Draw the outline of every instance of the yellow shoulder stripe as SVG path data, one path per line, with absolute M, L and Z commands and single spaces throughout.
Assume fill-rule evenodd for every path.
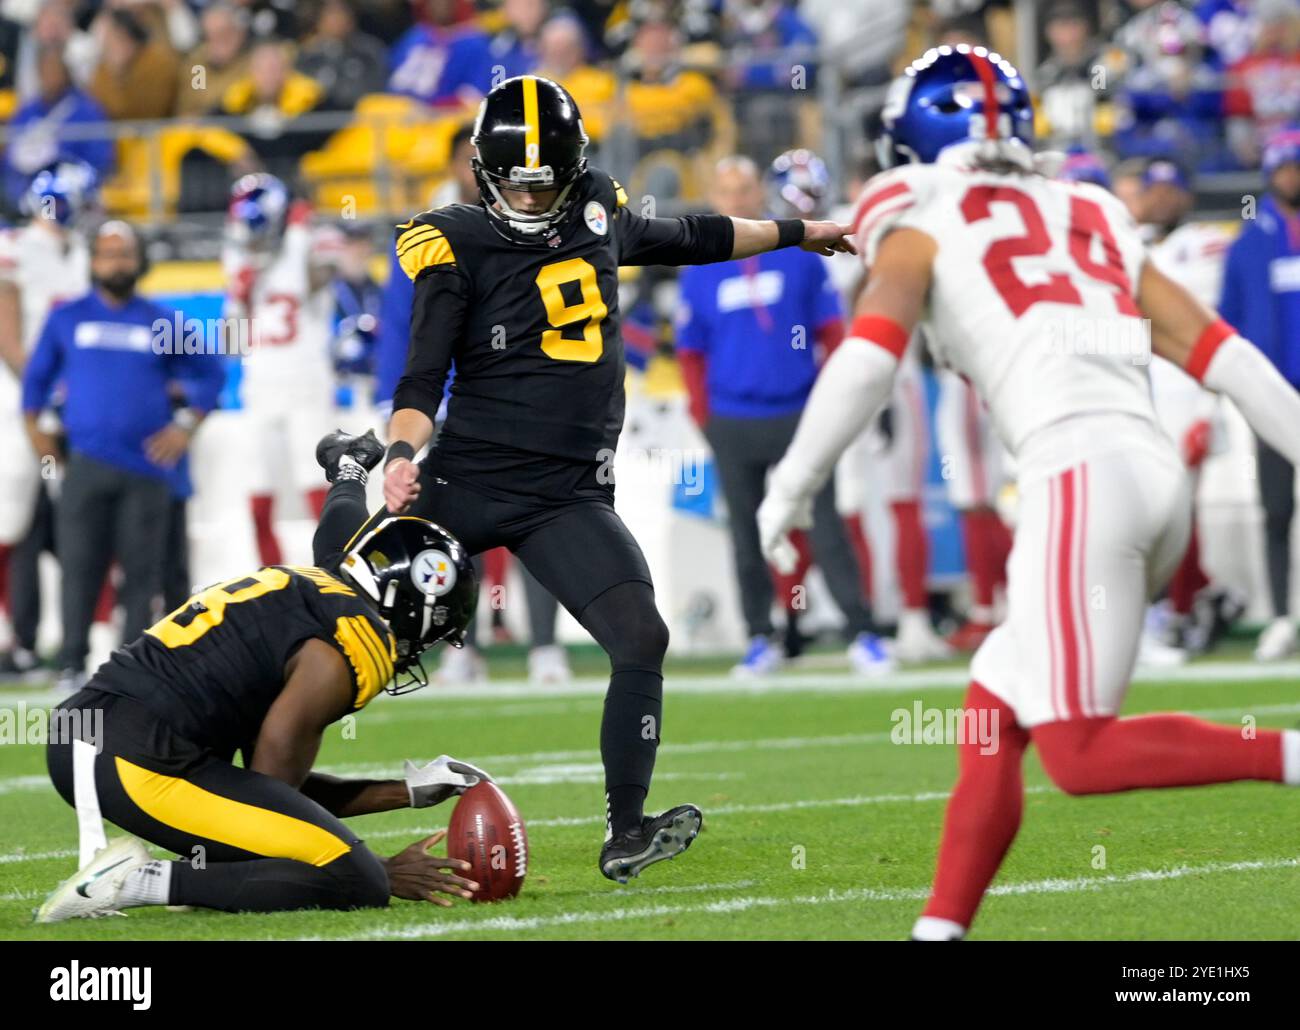
M 410 249 L 415 245 L 426 240 L 439 237 L 443 235 L 442 231 L 435 225 L 421 225 L 404 232 L 397 239 L 396 248 L 399 255 Z
M 455 263 L 455 258 L 449 243 L 443 235 L 439 234 L 413 243 L 403 251 L 399 240 L 398 256 L 400 265 L 409 278 L 414 281 L 423 269 L 434 266 Z
M 347 658 L 353 670 L 357 691 L 353 707 L 360 710 L 391 680 L 394 671 L 395 649 L 392 644 L 384 646 L 374 628 L 364 616 L 341 616 L 336 623 L 335 639 Z
M 616 207 L 620 208 L 628 206 L 628 195 L 620 183 L 616 180 L 611 179 L 616 195 Z

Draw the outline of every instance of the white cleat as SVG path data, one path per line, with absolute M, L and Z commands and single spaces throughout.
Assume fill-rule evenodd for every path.
M 1188 659 L 1188 651 L 1165 644 L 1154 637 L 1144 632 L 1140 640 L 1136 664 L 1147 668 L 1171 668 L 1183 665 Z
M 569 684 L 573 678 L 565 649 L 558 644 L 531 648 L 528 657 L 528 673 L 530 685 L 536 687 Z
M 1278 661 L 1293 653 L 1296 647 L 1296 626 L 1288 617 L 1276 617 L 1265 629 L 1259 637 L 1254 654 L 1256 660 L 1262 662 Z
M 869 632 L 863 632 L 858 635 L 846 650 L 854 671 L 858 675 L 870 677 L 882 676 L 895 671 L 897 664 L 891 652 L 892 643 Z
M 741 679 L 761 678 L 779 670 L 784 663 L 784 656 L 780 648 L 767 637 L 762 635 L 751 638 L 746 654 L 739 663 L 731 668 L 731 677 Z
M 900 615 L 892 653 L 899 663 L 909 664 L 943 660 L 953 657 L 953 648 L 933 629 L 927 612 L 916 610 L 905 610 Z
M 486 682 L 488 678 L 487 663 L 479 651 L 471 646 L 461 648 L 447 647 L 434 677 L 435 684 L 439 686 L 461 686 L 472 685 Z
M 112 840 L 85 866 L 55 889 L 37 911 L 35 918 L 36 923 L 53 923 L 75 918 L 95 918 L 118 913 L 120 892 L 125 881 L 130 874 L 152 860 L 144 845 L 135 837 L 120 837 Z

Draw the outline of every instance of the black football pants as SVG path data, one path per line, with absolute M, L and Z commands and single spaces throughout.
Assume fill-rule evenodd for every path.
M 81 814 L 90 806 L 103 818 L 128 832 L 180 856 L 172 865 L 168 903 L 236 912 L 383 907 L 389 902 L 389 880 L 381 860 L 342 822 L 310 798 L 284 782 L 232 764 L 180 737 L 136 701 L 96 690 L 92 684 L 62 703 L 51 717 L 51 727 L 73 727 L 82 740 L 75 742 L 70 734 L 51 732 L 47 753 L 48 771 L 59 794 Z

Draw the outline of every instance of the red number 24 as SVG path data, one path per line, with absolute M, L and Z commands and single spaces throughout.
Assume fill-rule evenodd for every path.
M 1025 229 L 1024 235 L 999 239 L 990 244 L 983 257 L 983 264 L 995 288 L 1017 318 L 1036 303 L 1047 302 L 1081 306 L 1082 298 L 1069 276 L 1060 272 L 1052 272 L 1044 283 L 1027 283 L 1015 272 L 1014 259 L 1024 257 L 1041 257 L 1050 251 L 1051 240 L 1042 217 L 1032 197 L 1013 187 L 978 185 L 970 188 L 962 199 L 961 210 L 968 224 L 990 217 L 994 203 L 1007 203 L 1017 208 Z M 1131 295 L 1131 286 L 1112 232 L 1099 205 L 1086 197 L 1071 196 L 1070 208 L 1069 252 L 1078 268 L 1089 277 L 1113 288 L 1117 312 L 1139 318 L 1139 311 Z M 1097 263 L 1091 256 L 1092 240 L 1101 238 L 1104 263 Z

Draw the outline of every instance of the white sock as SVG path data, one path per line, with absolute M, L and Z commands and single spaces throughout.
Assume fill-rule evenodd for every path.
M 156 860 L 144 865 L 128 874 L 119 892 L 117 903 L 120 908 L 151 905 L 167 905 L 169 901 L 170 882 L 173 862 Z
M 915 923 L 911 935 L 914 940 L 925 941 L 950 941 L 963 939 L 967 929 L 954 921 L 935 917 L 921 916 Z
M 344 453 L 339 460 L 336 476 L 336 481 L 354 480 L 364 485 L 368 482 L 368 473 L 364 467 L 350 455 Z
M 990 606 L 978 605 L 973 605 L 968 612 L 968 620 L 972 623 L 984 626 L 992 625 L 994 623 L 995 615 L 994 609 Z
M 1282 730 L 1283 778 L 1283 783 L 1300 786 L 1300 730 L 1292 729 Z

